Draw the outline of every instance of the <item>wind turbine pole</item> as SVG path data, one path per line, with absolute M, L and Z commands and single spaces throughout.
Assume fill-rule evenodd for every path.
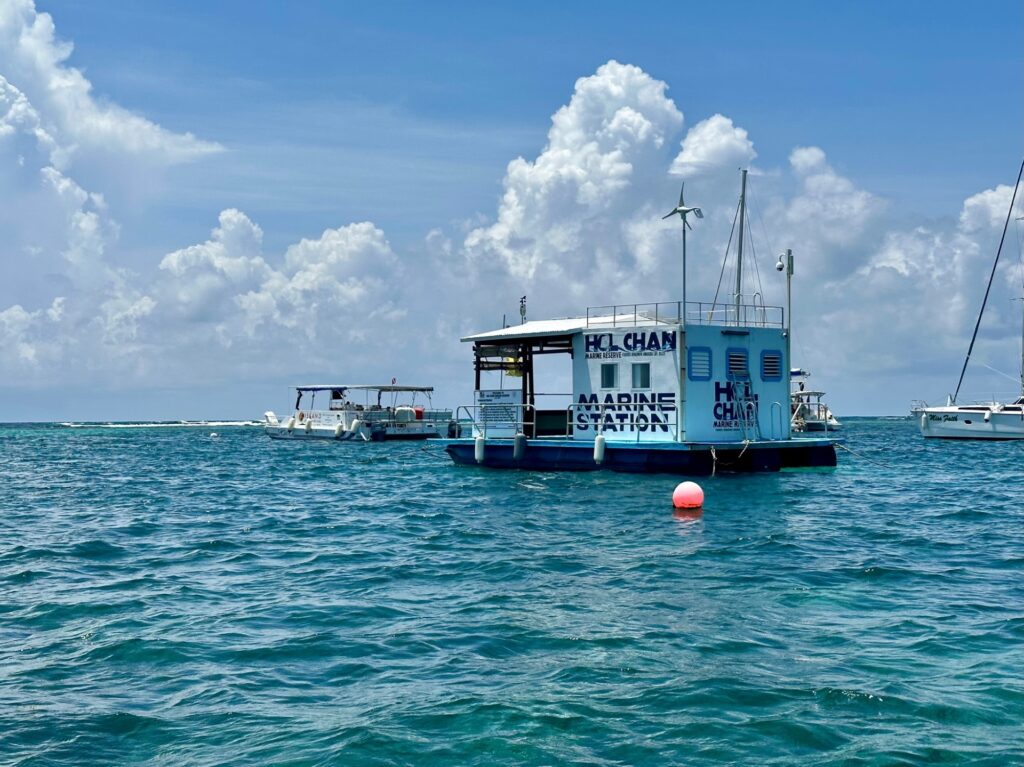
M 682 300 L 681 322 L 685 329 L 686 321 L 687 289 L 687 228 L 684 217 L 684 223 L 682 228 Z M 1024 384 L 1024 378 L 1022 378 L 1022 384 Z
M 686 287 L 687 261 L 687 243 L 686 230 L 691 227 L 686 217 L 691 213 L 698 219 L 703 218 L 703 213 L 700 207 L 694 206 L 686 207 L 684 197 L 686 183 L 682 183 L 678 205 L 662 218 L 667 219 L 679 214 L 681 220 L 683 257 L 682 266 L 683 273 L 682 284 L 682 291 L 681 322 L 685 327 L 686 305 L 687 294 Z
M 737 325 L 740 325 L 740 313 L 742 297 L 741 293 L 742 287 L 743 246 L 744 238 L 745 210 L 745 200 L 747 177 L 748 169 L 742 169 L 741 174 L 741 189 L 738 236 L 737 266 L 736 275 L 735 302 L 736 318 Z

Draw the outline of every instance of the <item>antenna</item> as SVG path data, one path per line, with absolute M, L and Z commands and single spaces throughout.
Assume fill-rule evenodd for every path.
M 682 224 L 682 247 L 683 259 L 682 266 L 683 270 L 682 291 L 682 322 L 685 326 L 686 308 L 686 256 L 687 252 L 686 237 L 686 231 L 693 228 L 687 220 L 687 216 L 692 213 L 698 219 L 703 219 L 703 213 L 701 207 L 687 207 L 684 200 L 685 182 L 682 182 L 678 205 L 661 219 L 663 220 L 679 214 Z
M 521 318 L 521 324 L 525 324 L 526 320 L 526 301 L 527 297 L 525 295 L 520 298 L 520 302 L 519 311 Z

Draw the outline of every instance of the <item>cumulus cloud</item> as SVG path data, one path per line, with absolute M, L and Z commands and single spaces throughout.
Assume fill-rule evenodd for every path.
M 578 292 L 575 275 L 597 272 L 610 281 L 624 277 L 638 261 L 638 248 L 629 234 L 629 222 L 645 199 L 663 178 L 668 142 L 681 126 L 684 117 L 665 93 L 667 86 L 636 67 L 609 61 L 591 76 L 578 79 L 570 102 L 554 114 L 545 149 L 532 161 L 520 157 L 509 164 L 495 223 L 475 229 L 464 240 L 464 251 L 470 264 L 480 269 L 499 267 L 524 284 L 558 283 L 563 291 Z
M 300 340 L 312 342 L 303 352 L 306 362 L 331 358 L 338 345 L 364 339 L 370 326 L 379 327 L 403 318 L 398 292 L 402 282 L 402 269 L 383 232 L 367 221 L 324 231 L 318 239 L 303 239 L 287 248 L 282 257 L 268 260 L 262 251 L 263 231 L 240 210 L 223 210 L 209 240 L 167 254 L 160 263 L 160 273 L 153 287 L 159 305 L 158 316 L 188 335 L 210 332 L 222 348 L 241 348 L 240 353 L 265 354 L 267 350 Z
M 961 228 L 966 232 L 973 233 L 987 229 L 1003 229 L 1014 188 L 1008 185 L 999 185 L 994 188 L 980 192 L 971 196 L 964 201 L 959 220 Z M 1019 192 L 1014 204 L 1013 219 L 1024 214 L 1024 200 Z
M 108 384 L 115 376 L 131 382 L 174 381 L 200 386 L 216 380 L 329 370 L 369 376 L 418 371 L 432 382 L 454 381 L 465 371 L 458 335 L 496 325 L 528 293 L 531 317 L 575 313 L 589 305 L 677 299 L 680 280 L 678 220 L 660 220 L 678 196 L 679 176 L 686 180 L 687 198 L 706 211 L 690 239 L 690 299 L 713 294 L 738 194 L 738 166 L 749 166 L 758 156 L 748 132 L 723 114 L 711 115 L 684 131 L 683 114 L 667 93 L 667 85 L 635 66 L 610 61 L 579 81 L 551 119 L 545 142 L 535 155 L 510 161 L 493 211 L 468 219 L 464 226 L 429 228 L 421 251 L 396 253 L 383 230 L 370 221 L 337 225 L 284 247 L 268 248 L 259 223 L 234 207 L 221 211 L 207 239 L 182 245 L 138 269 L 115 266 L 119 240 L 116 197 L 83 179 L 76 164 L 98 152 L 117 151 L 164 163 L 199 159 L 218 148 L 187 134 L 175 134 L 118 107 L 97 101 L 82 73 L 67 64 L 70 46 L 57 40 L 50 17 L 23 0 L 0 6 L 0 166 L 0 188 L 11 201 L 0 212 L 0 231 L 24 268 L 0 286 L 0 373 L 24 381 L 56 383 L 70 376 Z M 936 221 L 891 221 L 886 201 L 863 187 L 819 146 L 794 147 L 786 167 L 764 169 L 751 181 L 759 236 L 763 217 L 775 250 L 758 245 L 765 285 L 749 269 L 749 292 L 760 291 L 769 303 L 782 303 L 783 284 L 769 267 L 779 249 L 791 246 L 797 255 L 795 363 L 810 367 L 830 389 L 874 375 L 891 378 L 947 369 L 969 329 L 1011 190 L 1001 185 L 968 196 L 961 210 Z M 999 311 L 980 353 L 993 355 L 1012 330 Z
M 735 125 L 730 118 L 717 114 L 698 123 L 691 128 L 682 142 L 681 150 L 672 163 L 670 170 L 672 174 L 690 178 L 711 173 L 720 173 L 724 168 L 731 171 L 739 167 L 749 165 L 756 156 L 756 152 L 746 130 Z
M 171 132 L 142 117 L 115 105 L 99 103 L 93 96 L 91 84 L 80 70 L 67 64 L 73 49 L 72 44 L 58 39 L 52 17 L 36 10 L 33 0 L 5 0 L 0 6 L 0 72 L 4 73 L 6 86 L 13 83 L 25 98 L 19 107 L 22 114 L 31 107 L 44 116 L 47 132 L 60 136 L 63 141 L 55 143 L 51 162 L 58 167 L 65 167 L 70 154 L 97 148 L 153 157 L 164 162 L 178 162 L 192 160 L 220 150 L 219 145 L 198 139 L 190 133 L 180 134 Z

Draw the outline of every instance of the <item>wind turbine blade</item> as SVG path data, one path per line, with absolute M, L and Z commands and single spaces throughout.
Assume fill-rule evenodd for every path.
M 683 221 L 684 223 L 687 228 L 691 230 L 693 229 L 692 227 L 689 223 L 684 216 Z
M 662 217 L 662 220 L 669 218 L 676 214 L 677 210 L 674 210 Z
M 684 204 L 684 198 L 685 182 L 682 182 L 679 200 L 679 207 L 682 207 Z

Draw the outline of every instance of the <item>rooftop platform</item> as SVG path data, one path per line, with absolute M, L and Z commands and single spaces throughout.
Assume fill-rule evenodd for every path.
M 683 306 L 682 301 L 588 307 L 583 316 L 533 321 L 462 337 L 460 341 L 480 344 L 513 343 L 531 339 L 547 339 L 567 338 L 581 331 L 657 325 L 676 326 L 683 324 Z M 690 325 L 717 325 L 729 327 L 761 327 L 784 328 L 784 310 L 780 307 L 757 304 L 734 304 L 696 302 L 687 302 L 685 308 L 685 324 Z

